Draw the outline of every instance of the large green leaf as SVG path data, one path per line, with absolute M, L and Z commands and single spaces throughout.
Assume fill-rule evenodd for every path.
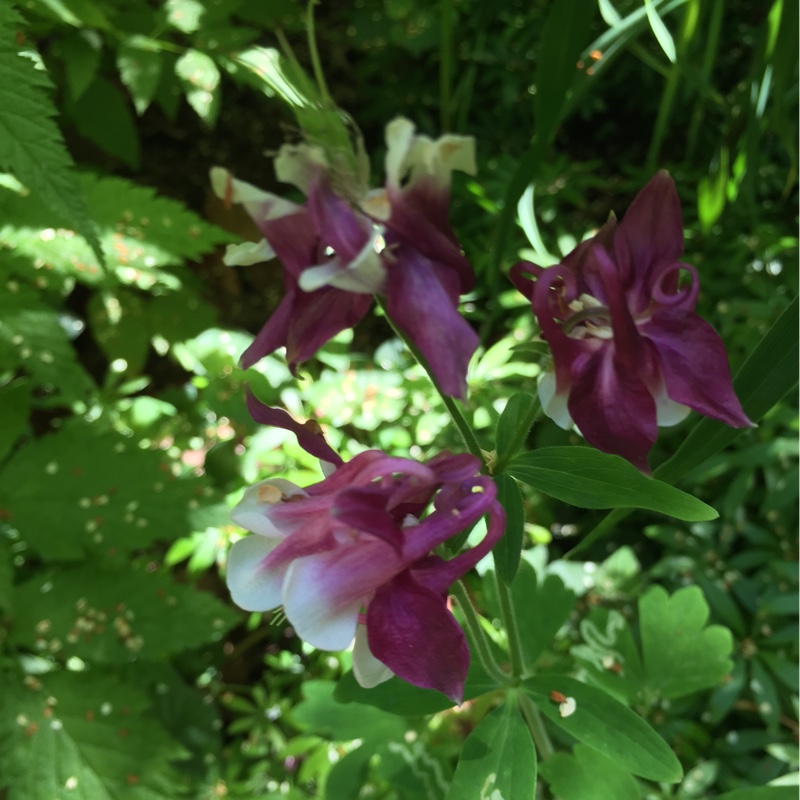
M 181 795 L 180 777 L 169 763 L 187 754 L 164 730 L 149 713 L 148 698 L 133 685 L 96 670 L 82 672 L 60 672 L 27 680 L 24 686 L 7 675 L 3 676 L 4 691 L 0 696 L 0 717 L 7 722 L 0 758 L 2 781 L 9 789 L 9 800 L 165 800 Z
M 735 790 L 717 796 L 716 800 L 796 800 L 797 796 L 797 788 L 792 786 L 762 786 Z
M 550 786 L 552 792 L 561 800 L 631 800 L 641 800 L 641 793 L 636 782 L 628 772 L 618 766 L 614 761 L 588 746 L 578 743 L 574 748 L 572 754 L 556 753 L 541 764 L 540 772 Z
M 536 782 L 536 753 L 531 735 L 511 694 L 502 706 L 495 709 L 480 722 L 465 741 L 446 800 L 480 800 L 492 797 L 520 800 L 532 800 L 535 794 Z
M 166 575 L 128 566 L 116 569 L 104 569 L 95 564 L 87 564 L 77 568 L 41 572 L 16 588 L 11 597 L 15 613 L 11 639 L 15 644 L 43 654 L 57 654 L 65 659 L 75 656 L 89 663 L 127 663 L 133 655 L 142 660 L 156 660 L 192 647 L 219 640 L 240 618 L 238 614 L 212 595 L 185 584 L 176 584 Z
M 602 690 L 560 674 L 538 676 L 524 680 L 522 687 L 531 697 L 544 715 L 580 742 L 588 745 L 612 760 L 620 767 L 636 775 L 650 780 L 676 783 L 682 778 L 683 772 L 680 763 L 667 743 L 639 716 Z M 574 712 L 564 718 L 560 715 L 559 704 L 550 697 L 553 691 L 574 699 L 576 703 Z
M 0 482 L 0 508 L 28 546 L 46 561 L 82 559 L 86 554 L 116 559 L 159 538 L 175 539 L 191 532 L 189 513 L 203 498 L 204 487 L 199 479 L 176 479 L 158 451 L 141 449 L 134 441 L 119 434 L 98 429 L 98 423 L 88 425 L 76 420 L 54 433 L 41 437 L 20 450 L 5 465 Z
M 0 387 L 0 418 L 3 422 L 0 428 L 0 463 L 6 457 L 20 437 L 28 431 L 28 420 L 30 415 L 31 397 L 31 386 L 29 381 L 23 380 L 18 380 Z M 2 352 L 2 344 L 0 344 L 0 352 Z
M 498 458 L 509 459 L 523 448 L 532 422 L 532 412 L 538 404 L 538 399 L 527 393 L 516 393 L 509 399 L 498 421 L 496 437 L 496 451 Z
M 730 657 L 733 647 L 733 637 L 728 629 L 718 625 L 706 626 L 710 612 L 701 590 L 697 587 L 686 587 L 669 596 L 663 588 L 654 585 L 639 601 L 641 639 L 647 687 L 665 697 L 675 698 L 718 685 L 733 667 Z
M 582 508 L 641 508 L 659 512 L 688 521 L 700 521 L 713 519 L 719 516 L 715 510 L 701 501 L 661 481 L 648 478 L 621 457 L 607 454 L 587 447 L 546 447 L 517 456 L 508 466 L 508 473 L 538 490 L 560 500 Z
M 53 211 L 69 220 L 69 224 L 89 241 L 97 260 L 102 257 L 96 234 L 88 216 L 82 192 L 71 169 L 73 164 L 54 119 L 56 110 L 47 93 L 52 87 L 45 72 L 36 68 L 33 60 L 19 55 L 13 34 L 23 27 L 23 20 L 7 2 L 0 5 L 0 170 L 13 172 L 25 186 Z

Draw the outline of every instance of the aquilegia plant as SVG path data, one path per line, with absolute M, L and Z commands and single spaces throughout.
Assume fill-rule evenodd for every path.
M 713 509 L 649 477 L 648 455 L 660 425 L 678 424 L 692 409 L 736 427 L 752 425 L 733 391 L 726 354 L 717 333 L 695 313 L 699 287 L 698 271 L 682 261 L 683 235 L 678 195 L 671 177 L 661 171 L 641 190 L 619 224 L 614 217 L 555 266 L 545 269 L 524 261 L 511 268 L 510 280 L 529 301 L 553 361 L 537 385 L 542 410 L 564 428 L 576 427 L 593 449 L 560 447 L 520 454 L 538 411 L 535 387 L 511 400 L 500 418 L 494 453 L 483 447 L 454 397 L 467 400 L 469 362 L 479 342 L 475 331 L 458 312 L 459 297 L 473 288 L 473 272 L 448 222 L 451 171 L 475 172 L 474 142 L 467 137 L 444 136 L 437 141 L 415 133 L 413 123 L 398 117 L 386 127 L 385 184 L 371 189 L 366 156 L 356 138 L 348 154 L 319 139 L 282 148 L 275 160 L 276 178 L 304 194 L 301 203 L 261 190 L 217 167 L 212 173 L 213 188 L 227 203 L 242 203 L 264 237 L 262 242 L 230 247 L 229 264 L 253 264 L 277 258 L 283 269 L 285 296 L 240 361 L 245 368 L 282 347 L 293 373 L 337 333 L 358 323 L 377 296 L 392 325 L 430 375 L 461 434 L 468 453 L 436 452 L 423 459 L 368 448 L 345 461 L 328 443 L 315 419 L 305 423 L 248 395 L 248 410 L 259 423 L 292 431 L 301 447 L 320 460 L 323 479 L 304 488 L 279 477 L 269 477 L 247 489 L 232 519 L 249 533 L 235 542 L 228 557 L 227 581 L 235 603 L 258 613 L 282 607 L 297 636 L 323 650 L 352 649 L 353 673 L 367 703 L 376 686 L 392 679 L 439 692 L 455 704 L 463 702 L 470 655 L 462 624 L 466 625 L 486 681 L 512 704 L 504 719 L 519 748 L 535 746 L 544 759 L 554 751 L 540 711 L 578 740 L 600 747 L 598 713 L 608 714 L 609 737 L 616 723 L 627 729 L 616 752 L 622 765 L 642 778 L 676 781 L 682 769 L 665 743 L 642 721 L 601 690 L 560 674 L 537 676 L 520 643 L 532 618 L 549 614 L 547 606 L 515 609 L 509 587 L 519 564 L 525 509 L 517 480 L 556 497 L 595 508 L 638 505 L 690 519 L 711 519 Z M 491 643 L 475 604 L 459 580 L 491 552 L 495 555 L 495 587 L 504 631 Z M 517 786 L 510 777 L 487 772 L 483 787 Z M 500 719 L 490 713 L 472 735 L 489 737 Z M 593 475 L 606 473 L 615 499 L 608 502 Z M 455 784 L 471 782 L 469 760 L 458 767 Z M 498 643 L 506 646 L 509 664 L 498 663 Z M 457 591 L 459 616 L 455 617 L 447 595 Z

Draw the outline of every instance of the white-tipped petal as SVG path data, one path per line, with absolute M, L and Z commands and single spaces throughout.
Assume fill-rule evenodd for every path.
M 691 410 L 688 406 L 682 404 L 672 400 L 663 391 L 654 397 L 656 405 L 657 423 L 658 427 L 667 427 L 675 425 L 681 422 L 687 417 Z
M 285 569 L 268 569 L 263 566 L 263 561 L 278 544 L 278 540 L 253 535 L 241 539 L 234 543 L 229 552 L 227 562 L 227 582 L 233 601 L 240 607 L 249 611 L 264 611 L 272 609 L 281 604 L 281 589 L 284 578 Z
M 283 588 L 283 605 L 287 617 L 300 638 L 319 649 L 336 651 L 347 649 L 353 641 L 363 600 L 359 598 L 346 602 L 337 602 L 337 587 L 326 580 L 326 554 L 298 558 L 291 563 L 287 571 Z
M 285 537 L 291 530 L 278 529 L 270 518 L 270 508 L 285 499 L 296 496 L 309 496 L 304 490 L 292 483 L 283 479 L 268 479 L 248 488 L 245 492 L 241 501 L 232 509 L 231 516 L 234 523 L 245 529 L 262 536 L 279 540 Z
M 385 139 L 387 147 L 387 152 L 385 162 L 385 171 L 388 184 L 399 187 L 405 170 L 405 164 L 406 158 L 411 148 L 414 137 L 414 124 L 406 118 L 398 117 L 387 124 L 385 131 Z
M 274 167 L 276 176 L 279 181 L 294 185 L 308 196 L 310 183 L 319 172 L 327 170 L 328 166 L 324 152 L 320 147 L 303 143 L 295 145 L 283 145 L 274 161 Z
M 276 257 L 275 252 L 266 240 L 262 240 L 258 242 L 247 242 L 240 244 L 231 244 L 227 246 L 225 255 L 222 261 L 228 266 L 249 266 L 267 261 Z
M 261 220 L 266 221 L 277 219 L 300 211 L 301 207 L 294 203 L 278 196 L 260 189 L 252 184 L 234 178 L 228 170 L 220 167 L 213 167 L 210 172 L 211 185 L 216 195 L 227 205 L 234 204 L 243 204 L 252 218 L 257 221 Z
M 394 674 L 390 669 L 373 655 L 369 649 L 366 628 L 364 624 L 358 624 L 356 633 L 352 656 L 353 673 L 359 685 L 365 688 L 372 688 L 390 679 Z
M 570 430 L 573 425 L 573 421 L 567 407 L 568 396 L 556 394 L 556 381 L 555 374 L 551 371 L 547 371 L 541 377 L 538 384 L 538 394 L 543 412 L 559 426 L 565 430 Z

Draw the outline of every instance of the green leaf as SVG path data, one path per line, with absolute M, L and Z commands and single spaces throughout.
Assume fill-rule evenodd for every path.
M 448 709 L 453 707 L 453 702 L 438 692 L 413 686 L 396 677 L 367 690 L 358 684 L 352 672 L 348 671 L 339 680 L 333 695 L 336 701 L 343 704 L 351 703 L 369 705 L 390 713 L 407 716 L 427 715 Z
M 797 800 L 797 788 L 792 786 L 778 787 L 763 786 L 735 790 L 717 796 L 715 800 Z
M 798 326 L 798 300 L 796 297 L 757 345 L 735 377 L 733 385 L 745 411 L 751 420 L 757 422 L 798 383 L 798 363 L 800 359 L 800 345 L 797 334 Z M 670 483 L 677 481 L 690 469 L 694 469 L 734 440 L 742 432 L 710 418 L 703 418 L 692 429 L 673 456 L 655 471 L 655 475 Z
M 628 772 L 621 768 L 613 761 L 592 748 L 582 744 L 576 744 L 571 755 L 564 753 L 556 753 L 540 765 L 540 772 L 550 786 L 552 793 L 562 800 L 641 800 L 641 794 L 636 782 Z
M 176 62 L 175 70 L 178 77 L 182 80 L 188 102 L 204 122 L 209 125 L 213 125 L 219 110 L 220 102 L 220 94 L 219 90 L 220 78 L 219 70 L 215 62 L 206 54 L 196 50 L 190 49 Z
M 703 689 L 716 687 L 733 667 L 730 657 L 733 647 L 733 637 L 728 629 L 718 625 L 706 626 L 710 612 L 701 590 L 694 586 L 682 588 L 670 596 L 662 587 L 654 586 L 639 600 L 641 638 L 646 680 L 649 688 L 667 698 L 681 697 Z
M 2 422 L 0 429 L 0 464 L 9 453 L 19 438 L 28 432 L 28 420 L 30 415 L 31 395 L 31 387 L 29 382 L 24 380 L 18 380 L 0 387 L 0 418 Z M 0 345 L 0 352 L 2 352 L 2 345 Z
M 653 0 L 644 0 L 645 9 L 650 26 L 659 44 L 670 62 L 674 64 L 676 61 L 676 48 L 672 36 L 657 11 Z
M 138 115 L 142 115 L 149 106 L 155 95 L 160 81 L 164 60 L 157 42 L 140 36 L 134 36 L 122 42 L 117 55 L 117 64 L 122 81 L 128 89 L 133 100 L 135 110 Z
M 168 23 L 184 33 L 192 33 L 198 30 L 202 23 L 202 18 L 206 11 L 204 4 L 195 0 L 167 0 L 165 7 Z
M 523 681 L 522 687 L 531 697 L 544 715 L 570 735 L 608 757 L 620 767 L 636 775 L 650 780 L 674 783 L 682 779 L 683 772 L 680 763 L 668 744 L 639 716 L 603 691 L 566 676 L 556 674 L 539 676 Z M 576 700 L 575 711 L 567 717 L 561 717 L 558 703 L 551 699 L 552 690 Z
M 513 695 L 509 695 L 503 705 L 493 710 L 478 724 L 465 741 L 446 800 L 479 800 L 492 797 L 520 800 L 533 799 L 536 787 L 536 753 L 531 735 L 514 700 Z
M 499 475 L 494 477 L 494 481 L 497 487 L 497 497 L 506 514 L 506 525 L 504 534 L 493 548 L 494 561 L 497 573 L 506 585 L 510 585 L 516 575 L 519 564 L 523 540 L 524 516 L 524 510 L 523 501 L 518 484 L 513 478 L 507 475 Z
M 51 88 L 51 83 L 44 72 L 36 69 L 31 59 L 20 57 L 12 34 L 24 25 L 21 17 L 7 4 L 0 4 L 0 170 L 12 172 L 32 193 L 40 196 L 43 203 L 55 212 L 64 216 L 72 227 L 88 241 L 98 260 L 102 257 L 97 237 L 86 210 L 84 199 L 71 170 L 73 162 L 64 145 L 62 135 L 54 121 L 56 110 L 47 93 Z
M 123 797 L 132 800 L 168 800 L 181 794 L 180 777 L 169 763 L 187 754 L 150 715 L 148 698 L 133 685 L 96 670 L 84 672 L 57 672 L 14 686 L 0 695 L 0 714 L 11 723 L 10 742 L 0 751 L 0 771 L 10 790 L 10 800 L 116 800 Z M 9 675 L 4 675 L 2 684 L 9 689 Z
M 65 77 L 71 100 L 75 101 L 83 94 L 95 78 L 101 59 L 102 40 L 95 31 L 79 30 L 72 32 L 68 32 L 62 39 L 59 45 L 65 68 Z
M 719 152 L 714 158 L 707 174 L 699 180 L 697 194 L 698 215 L 703 231 L 707 234 L 719 218 L 726 206 L 729 175 L 729 150 L 726 145 L 722 145 Z
M 131 292 L 121 290 L 114 293 L 108 292 L 96 292 L 90 298 L 87 308 L 92 334 L 110 362 L 119 359 L 124 359 L 131 374 L 138 374 L 145 362 L 150 343 L 150 338 L 145 313 L 146 306 L 141 297 Z
M 325 800 L 351 800 L 358 797 L 361 789 L 366 783 L 370 759 L 373 754 L 371 747 L 362 745 L 338 760 L 333 766 L 326 779 L 324 796 Z
M 516 393 L 509 399 L 498 421 L 496 440 L 496 450 L 498 458 L 509 459 L 515 455 L 524 446 L 532 421 L 531 414 L 534 408 L 538 403 L 538 399 L 527 393 Z
M 526 453 L 514 459 L 507 470 L 510 475 L 544 493 L 581 508 L 642 508 L 666 514 L 687 521 L 700 521 L 714 519 L 719 515 L 715 510 L 701 501 L 663 482 L 646 477 L 623 458 L 585 447 L 547 447 Z
M 305 731 L 323 736 L 334 741 L 346 741 L 357 739 L 372 741 L 401 740 L 407 728 L 406 723 L 398 717 L 373 707 L 357 704 L 353 706 L 340 704 L 334 697 L 335 683 L 326 681 L 314 680 L 303 683 L 303 700 L 292 709 L 291 716 L 295 724 Z
M 103 77 L 97 77 L 88 89 L 71 106 L 66 109 L 73 124 L 81 135 L 131 168 L 138 169 L 140 162 L 140 145 L 135 121 L 123 94 L 119 88 Z
M 201 592 L 190 585 L 176 584 L 165 574 L 151 573 L 127 565 L 116 569 L 104 568 L 92 563 L 75 568 L 40 572 L 36 576 L 15 588 L 13 599 L 15 622 L 10 638 L 17 644 L 43 654 L 58 654 L 66 659 L 75 656 L 89 663 L 127 663 L 133 654 L 138 660 L 158 660 L 168 655 L 220 639 L 239 619 L 239 615 L 209 593 Z
M 519 632 L 525 663 L 532 667 L 550 644 L 569 616 L 577 600 L 576 595 L 566 587 L 560 577 L 549 573 L 542 583 L 538 583 L 536 572 L 530 564 L 522 560 L 511 588 L 513 603 L 516 608 L 530 610 L 519 620 Z
M 88 425 L 76 420 L 54 433 L 39 438 L 20 450 L 5 465 L 0 482 L 0 506 L 27 545 L 46 561 L 82 559 L 86 554 L 120 559 L 128 552 L 145 546 L 157 538 L 178 538 L 190 532 L 189 513 L 203 495 L 203 483 L 196 479 L 176 479 L 158 452 L 142 449 L 123 435 L 98 430 L 99 422 Z
M 757 657 L 750 662 L 750 687 L 758 708 L 758 712 L 764 721 L 766 728 L 774 734 L 777 732 L 781 714 L 781 706 L 775 682 L 765 667 Z

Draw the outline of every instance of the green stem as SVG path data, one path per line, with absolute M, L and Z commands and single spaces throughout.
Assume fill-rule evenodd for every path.
M 522 678 L 525 667 L 517 622 L 509 589 L 499 576 L 496 564 L 494 571 L 496 588 L 500 604 L 501 616 L 506 630 L 513 677 L 517 679 Z
M 521 711 L 530 731 L 541 760 L 545 760 L 554 754 L 555 751 L 540 714 L 535 705 L 528 695 L 523 692 L 519 692 L 517 697 Z
M 440 387 L 424 357 L 415 345 L 394 322 L 389 315 L 385 302 L 382 297 L 375 295 L 376 302 L 383 311 L 386 318 L 395 333 L 419 364 L 423 367 L 441 398 L 452 419 L 459 431 L 469 452 L 476 456 L 480 461 L 484 470 L 486 469 L 486 458 L 471 427 L 453 398 L 445 394 Z
M 619 522 L 631 513 L 631 509 L 615 509 L 607 514 L 584 539 L 579 542 L 561 558 L 564 560 L 570 560 L 605 536 Z
M 325 105 L 329 107 L 334 107 L 334 104 L 329 93 L 322 68 L 316 41 L 315 32 L 314 14 L 313 8 L 320 0 L 309 0 L 307 7 L 306 18 L 309 51 L 314 75 Z
M 440 109 L 440 130 L 443 134 L 450 129 L 450 122 L 452 98 L 451 88 L 452 84 L 452 49 L 453 45 L 452 0 L 441 0 L 440 5 L 441 32 L 440 39 L 439 67 Z
M 452 586 L 451 591 L 463 612 L 466 625 L 479 660 L 487 674 L 499 685 L 507 684 L 508 676 L 501 670 L 492 654 L 487 637 L 482 627 L 480 620 L 463 582 L 459 580 Z

